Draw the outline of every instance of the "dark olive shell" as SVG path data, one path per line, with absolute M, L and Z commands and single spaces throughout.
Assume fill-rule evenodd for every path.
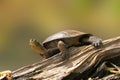
M 56 40 L 60 40 L 61 39 L 65 41 L 66 39 L 70 38 L 79 37 L 85 34 L 88 34 L 86 33 L 75 30 L 65 30 L 60 32 L 59 32 L 50 36 L 46 39 L 45 40 L 43 43 L 43 45 L 49 43 L 49 42 L 53 42 L 53 44 Z

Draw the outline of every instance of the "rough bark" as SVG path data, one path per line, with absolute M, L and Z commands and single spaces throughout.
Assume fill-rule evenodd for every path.
M 67 54 L 69 55 L 69 59 L 63 61 L 59 54 L 56 55 L 47 59 L 42 60 L 34 64 L 26 66 L 12 72 L 12 75 L 15 80 L 23 80 L 21 79 L 28 80 L 37 80 L 35 79 L 42 80 L 75 80 L 79 79 L 79 80 L 86 77 L 86 75 L 89 75 L 90 71 L 92 71 L 96 66 L 98 64 L 103 61 L 114 58 L 114 57 L 119 56 L 120 56 L 120 35 L 119 37 L 113 38 L 103 41 L 103 45 L 101 47 L 97 48 L 95 48 L 92 46 L 91 45 L 82 47 L 72 47 L 67 50 Z

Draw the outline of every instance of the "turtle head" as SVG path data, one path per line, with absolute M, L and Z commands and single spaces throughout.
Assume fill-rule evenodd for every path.
M 36 52 L 42 55 L 46 53 L 46 49 L 35 39 L 30 39 L 29 44 L 32 49 Z

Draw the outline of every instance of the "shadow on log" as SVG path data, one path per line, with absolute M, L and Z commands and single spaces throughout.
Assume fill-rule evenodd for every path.
M 90 45 L 90 46 L 77 47 L 73 47 L 69 48 L 67 52 L 68 52 L 69 56 L 70 56 L 68 60 L 62 60 L 62 59 L 59 55 L 59 54 L 56 55 L 47 59 L 42 60 L 34 64 L 26 66 L 12 72 L 13 79 L 18 80 L 51 80 L 83 80 L 81 79 L 85 80 L 87 78 L 86 76 L 90 74 L 90 73 L 99 63 L 108 59 L 111 59 L 117 56 L 120 56 L 120 37 L 116 37 L 108 40 L 103 41 L 103 45 L 99 48 L 97 49 Z

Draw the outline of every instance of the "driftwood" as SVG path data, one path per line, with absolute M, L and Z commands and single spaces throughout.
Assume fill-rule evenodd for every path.
M 99 48 L 95 48 L 92 46 L 91 45 L 82 47 L 72 47 L 67 50 L 68 56 L 69 54 L 69 59 L 63 61 L 59 54 L 56 55 L 47 59 L 42 60 L 34 64 L 26 66 L 12 72 L 13 79 L 18 80 L 78 80 L 84 80 L 88 77 L 85 76 L 89 75 L 92 70 L 93 69 L 101 62 L 115 57 L 118 56 L 120 56 L 120 36 L 118 37 L 103 41 L 103 45 Z

